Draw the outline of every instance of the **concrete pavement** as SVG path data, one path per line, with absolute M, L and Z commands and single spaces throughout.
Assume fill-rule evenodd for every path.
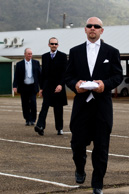
M 0 162 L 1 172 L 0 178 L 1 184 L 0 189 L 0 193 L 9 194 L 17 193 L 18 194 L 24 193 L 31 194 L 41 193 L 66 194 L 92 194 L 91 184 L 92 170 L 91 157 L 92 143 L 88 148 L 87 156 L 88 154 L 86 167 L 87 177 L 85 183 L 78 188 L 75 188 L 76 184 L 74 174 L 75 167 L 72 160 L 72 153 L 70 149 L 70 143 L 71 135 L 69 131 L 69 123 L 72 106 L 72 101 L 69 101 L 69 105 L 64 108 L 64 136 L 57 136 L 54 126 L 53 110 L 50 108 L 47 118 L 47 126 L 43 138 L 34 132 L 34 127 L 30 126 L 26 128 L 22 115 L 20 98 L 0 98 L 0 146 L 2 149 L 0 150 L 1 164 Z M 111 136 L 108 169 L 104 181 L 104 186 L 103 193 L 106 194 L 129 194 L 129 155 L 128 151 L 129 145 L 129 99 L 113 99 L 114 115 L 114 124 Z M 41 109 L 42 99 L 38 99 L 38 111 Z M 61 186 L 62 182 L 66 187 Z M 52 184 L 54 180 L 54 184 Z
M 125 186 L 123 187 L 113 188 L 103 189 L 103 194 L 129 194 L 129 186 Z M 83 187 L 81 188 L 75 189 L 77 190 L 70 191 L 71 194 L 92 194 L 92 189 L 84 189 Z M 69 192 L 59 192 L 59 194 L 64 194 Z M 52 193 L 55 194 L 57 193 Z
M 125 187 L 115 188 L 105 189 L 103 190 L 104 194 L 129 194 L 129 186 Z

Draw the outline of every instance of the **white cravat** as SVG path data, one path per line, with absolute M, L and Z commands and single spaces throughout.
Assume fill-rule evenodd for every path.
M 96 59 L 95 46 L 96 45 L 92 43 L 88 45 L 89 49 L 88 56 L 88 60 L 89 68 L 91 76 L 92 76 L 93 70 L 95 65 Z
M 98 46 L 96 43 L 94 43 L 88 42 L 87 45 L 87 51 L 88 63 L 91 77 L 93 73 L 93 72 L 97 57 L 100 45 L 100 40 L 98 40 L 99 42 Z M 86 102 L 88 102 L 93 98 L 94 98 L 93 94 L 91 93 L 93 92 L 91 92 L 86 100 Z

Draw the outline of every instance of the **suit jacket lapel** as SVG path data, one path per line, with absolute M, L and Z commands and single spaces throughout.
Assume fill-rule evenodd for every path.
M 34 76 L 34 61 L 32 59 L 32 72 Z
M 99 66 L 102 66 L 103 62 L 107 55 L 107 52 L 105 48 L 105 45 L 102 41 L 101 44 L 98 55 L 96 61 L 92 76 L 93 79 L 95 77 L 98 72 L 99 74 L 99 68 L 103 68 Z
M 82 70 L 83 72 L 82 73 L 84 76 L 85 74 L 87 78 L 88 76 L 90 80 L 90 74 L 88 62 L 87 56 L 86 45 L 86 41 L 82 46 L 80 50 L 80 54 L 81 52 L 80 56 L 80 60 L 81 60 L 83 65 L 81 66 L 83 66 Z
M 24 77 L 25 75 L 25 60 L 23 60 L 22 67 L 22 71 L 20 72 L 23 72 Z
M 45 60 L 41 62 L 43 62 L 42 67 L 44 69 L 46 70 L 44 71 L 48 71 L 50 65 L 51 59 L 50 52 L 49 52 L 47 53 L 46 53 L 45 57 L 42 59 Z

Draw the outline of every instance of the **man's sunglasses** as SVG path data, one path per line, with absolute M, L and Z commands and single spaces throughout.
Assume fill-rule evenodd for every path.
M 58 43 L 48 43 L 51 45 L 58 45 Z
M 90 28 L 95 27 L 93 28 L 98 29 L 102 28 L 100 25 L 96 24 L 87 24 L 86 27 L 88 28 Z

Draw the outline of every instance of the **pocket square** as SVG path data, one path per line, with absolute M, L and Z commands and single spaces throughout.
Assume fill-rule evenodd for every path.
M 108 63 L 110 61 L 107 59 L 105 59 L 103 63 Z

